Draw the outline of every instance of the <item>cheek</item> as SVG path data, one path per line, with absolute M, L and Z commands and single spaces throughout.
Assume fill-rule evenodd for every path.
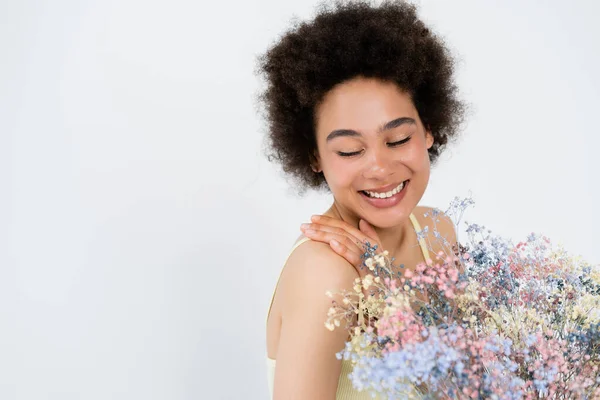
M 430 165 L 429 155 L 425 140 L 419 140 L 421 141 L 416 141 L 412 147 L 410 152 L 406 159 L 407 163 L 410 163 L 416 170 L 429 169 Z
M 347 160 L 336 158 L 328 160 L 323 164 L 325 177 L 331 190 L 334 191 L 338 188 L 342 189 L 352 185 L 359 173 L 356 166 Z
M 428 153 L 426 148 L 422 148 L 425 150 L 421 150 L 415 154 L 412 164 L 410 164 L 411 169 L 415 172 L 416 175 L 420 177 L 418 180 L 424 182 L 424 183 L 428 182 L 430 174 L 430 162 Z

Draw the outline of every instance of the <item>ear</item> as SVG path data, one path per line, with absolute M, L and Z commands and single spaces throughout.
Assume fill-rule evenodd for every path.
M 320 157 L 316 148 L 309 156 L 312 171 L 316 173 L 320 173 L 322 170 L 320 166 Z
M 426 145 L 427 149 L 430 149 L 432 146 L 434 142 L 434 138 L 430 130 L 428 128 L 425 133 L 426 135 Z

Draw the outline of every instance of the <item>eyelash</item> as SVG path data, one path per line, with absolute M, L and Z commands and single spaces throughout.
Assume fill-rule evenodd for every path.
M 392 147 L 396 147 L 406 143 L 411 139 L 412 135 L 404 139 L 396 142 L 388 143 L 388 146 Z M 338 156 L 339 155 L 343 157 L 351 157 L 359 154 L 363 151 L 361 149 L 361 151 L 346 153 L 342 152 L 338 152 Z

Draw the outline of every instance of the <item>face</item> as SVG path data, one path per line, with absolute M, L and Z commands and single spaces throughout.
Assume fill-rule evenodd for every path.
M 328 92 L 315 111 L 317 143 L 316 168 L 322 171 L 339 209 L 348 214 L 363 219 L 380 228 L 394 227 L 405 221 L 423 196 L 430 177 L 430 162 L 427 150 L 433 145 L 433 136 L 424 127 L 409 95 L 393 83 L 359 77 L 338 85 Z

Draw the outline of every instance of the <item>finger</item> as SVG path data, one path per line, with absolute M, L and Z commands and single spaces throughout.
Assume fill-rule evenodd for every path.
M 348 261 L 355 269 L 360 277 L 363 278 L 368 274 L 374 273 L 364 264 L 365 252 L 363 245 L 345 231 L 332 228 L 324 225 L 322 230 L 306 229 L 304 234 L 311 239 L 323 242 L 328 243 L 333 250 L 339 255 Z M 313 227 L 320 224 L 304 224 Z
M 352 265 L 355 267 L 355 268 L 361 277 L 362 275 L 360 267 L 362 266 L 361 254 L 354 250 L 357 247 L 350 247 L 341 243 L 334 239 L 332 239 L 329 244 L 334 251 L 339 255 L 345 259 Z
M 329 233 L 334 234 L 340 236 L 345 236 L 351 240 L 358 249 L 358 251 L 363 251 L 363 244 L 360 239 L 356 237 L 343 228 L 339 227 L 335 227 L 328 225 L 324 225 L 316 223 L 312 223 L 310 224 L 303 224 L 301 227 L 302 231 L 305 232 L 310 230 Z
M 346 231 L 354 237 L 364 244 L 366 240 L 371 243 L 376 242 L 375 238 L 368 236 L 363 232 L 344 221 L 326 216 L 322 215 L 315 215 L 311 217 L 312 221 L 316 223 L 342 229 Z
M 323 230 L 305 229 L 304 233 L 308 238 L 328 244 L 334 251 L 345 259 L 356 268 L 362 265 L 362 251 L 360 248 L 360 243 L 356 243 L 354 239 L 350 238 L 348 235 L 340 234 Z

